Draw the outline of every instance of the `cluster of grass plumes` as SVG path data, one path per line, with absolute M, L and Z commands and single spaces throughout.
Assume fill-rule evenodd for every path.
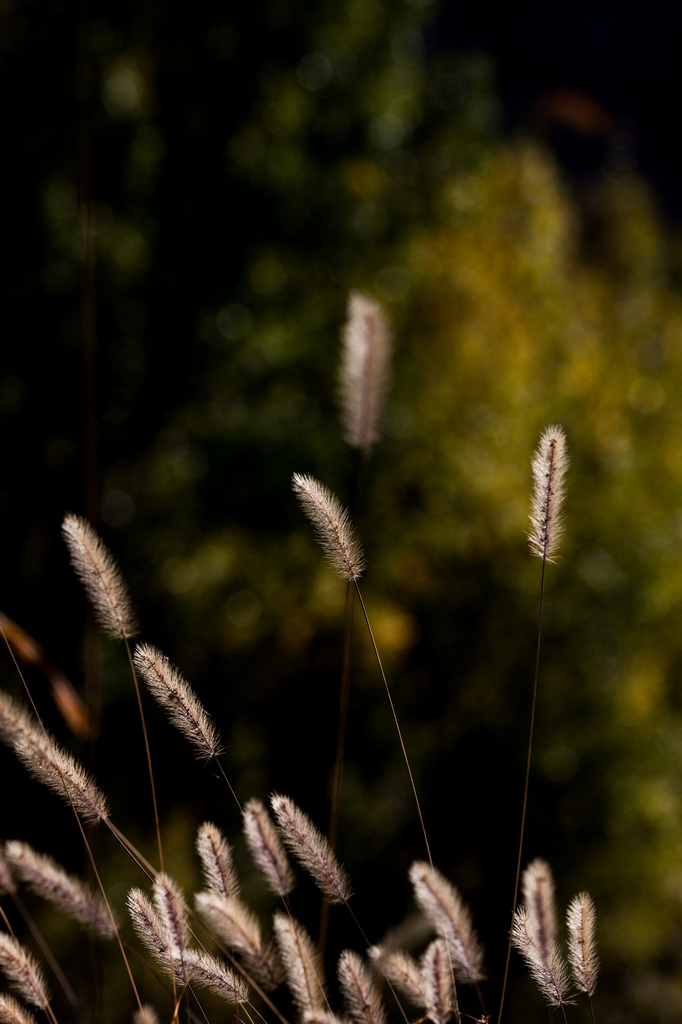
M 90 885 L 64 870 L 49 854 L 39 853 L 18 839 L 0 849 L 0 893 L 25 917 L 59 988 L 77 1016 L 89 1019 L 54 954 L 23 908 L 19 892 L 24 886 L 99 939 L 116 942 L 128 988 L 129 1018 L 140 1024 L 166 1019 L 211 1020 L 206 992 L 228 1005 L 239 1021 L 287 1024 L 341 1024 L 345 1012 L 354 1024 L 385 1024 L 390 1018 L 462 1024 L 461 1002 L 487 1019 L 484 952 L 470 912 L 456 886 L 435 867 L 410 759 L 359 581 L 367 566 L 359 534 L 342 502 L 313 476 L 295 473 L 292 487 L 332 567 L 348 586 L 342 693 L 347 684 L 353 601 L 360 606 L 390 708 L 424 840 L 426 857 L 408 868 L 415 904 L 422 921 L 422 949 L 398 948 L 384 936 L 367 935 L 362 920 L 367 893 L 356 894 L 334 847 L 344 745 L 338 742 L 329 839 L 291 797 L 273 792 L 269 807 L 254 797 L 241 802 L 227 776 L 218 724 L 188 681 L 160 650 L 144 641 L 132 651 L 128 641 L 139 628 L 121 571 L 93 528 L 78 516 L 67 515 L 62 528 L 74 566 L 103 630 L 123 643 L 127 653 L 146 749 L 158 848 L 158 863 L 153 865 L 115 825 L 115 813 L 89 772 L 46 731 L 27 687 L 30 707 L 0 693 L 0 735 L 35 777 L 64 799 L 73 813 L 96 885 Z M 556 425 L 545 430 L 531 465 L 535 484 L 529 538 L 532 553 L 542 559 L 538 640 L 510 946 L 517 947 L 547 1003 L 564 1013 L 573 1000 L 570 983 L 592 1003 L 597 975 L 594 904 L 585 892 L 574 898 L 568 910 L 568 961 L 563 958 L 557 941 L 552 878 L 545 861 L 535 859 L 523 875 L 523 906 L 516 907 L 528 796 L 546 565 L 556 558 L 560 539 L 567 453 L 564 431 Z M 234 798 L 244 845 L 272 906 L 269 922 L 257 914 L 246 898 L 234 856 L 234 839 L 212 820 L 201 823 L 194 840 L 204 886 L 188 897 L 166 868 L 152 761 L 138 677 L 201 762 L 212 764 Z M 385 315 L 374 301 L 356 294 L 351 297 L 341 373 L 344 435 L 365 461 L 377 439 L 386 389 L 389 336 Z M 15 993 L 0 996 L 0 1021 L 27 1022 L 36 1008 L 57 1024 L 48 989 L 36 961 L 11 932 L 10 918 L 1 910 L 8 931 L 0 934 L 0 965 Z M 109 831 L 139 871 L 139 882 L 113 904 L 99 871 L 87 827 L 98 823 Z M 289 856 L 313 879 L 322 902 L 318 937 L 296 913 L 296 875 Z M 357 930 L 359 948 L 324 955 L 332 904 L 334 914 L 347 914 Z M 142 1001 L 140 970 L 131 961 L 141 961 L 156 1005 Z M 324 974 L 331 963 L 337 976 L 337 993 Z M 501 1023 L 507 977 L 505 969 L 497 1024 Z
M 343 950 L 338 961 L 338 983 L 345 1010 L 356 1024 L 384 1024 L 391 1012 L 407 1013 L 403 1003 L 436 1024 L 462 1020 L 457 987 L 473 986 L 484 1011 L 481 984 L 485 976 L 483 951 L 469 912 L 456 888 L 428 861 L 414 863 L 409 872 L 416 904 L 435 936 L 416 960 L 412 952 L 369 941 L 350 903 L 351 882 L 325 836 L 289 796 L 271 795 L 272 815 L 258 799 L 239 804 L 244 839 L 265 884 L 280 903 L 268 929 L 243 900 L 230 842 L 214 822 L 203 822 L 195 840 L 206 887 L 188 900 L 170 875 L 151 866 L 123 836 L 117 836 L 148 879 L 129 891 L 126 902 L 129 919 L 145 953 L 135 952 L 158 978 L 160 1014 L 163 1000 L 169 1000 L 175 1018 L 184 1004 L 192 1020 L 204 1014 L 202 991 L 208 990 L 252 1019 L 254 1014 L 288 1023 L 293 1017 L 304 1024 L 337 1022 L 317 943 L 292 911 L 291 896 L 296 881 L 287 850 L 312 878 L 325 901 L 346 906 L 359 927 L 361 950 Z M 123 956 L 130 945 L 124 913 L 113 913 L 106 897 L 66 872 L 50 857 L 17 840 L 8 843 L 0 860 L 0 880 L 4 893 L 13 895 L 22 884 L 101 938 L 118 940 Z M 38 779 L 65 798 L 78 819 L 101 822 L 115 830 L 106 800 L 89 774 L 49 736 L 35 713 L 3 694 L 0 700 L 0 734 Z M 523 876 L 524 905 L 515 912 L 512 938 L 549 1003 L 564 1010 L 568 1002 L 568 969 L 556 945 L 551 876 L 545 863 L 536 860 Z M 137 647 L 132 661 L 151 693 L 200 759 L 220 763 L 221 745 L 217 727 L 188 682 L 160 651 L 145 642 Z M 294 477 L 294 487 L 338 573 L 357 586 L 363 560 L 361 545 L 346 512 L 330 492 L 311 478 Z M 31 1005 L 52 1014 L 45 982 L 32 957 L 11 935 L 5 935 L 0 963 L 21 1001 L 3 996 L 0 1019 L 24 1020 Z M 580 894 L 569 907 L 569 959 L 576 987 L 591 999 L 596 986 L 597 962 L 594 946 L 594 907 L 588 895 Z M 126 592 L 119 571 L 91 529 L 78 525 L 100 568 L 110 566 L 115 584 L 108 586 L 95 574 L 99 589 L 93 594 L 92 578 L 79 567 L 92 601 L 102 603 L 101 594 Z M 137 1020 L 151 1019 L 154 1011 L 142 1002 L 128 965 L 132 1006 Z M 119 617 L 113 613 L 102 625 L 110 631 Z M 556 502 L 545 526 L 558 521 Z M 543 555 L 556 549 L 545 539 Z M 382 987 L 389 993 L 390 1004 L 383 1003 Z

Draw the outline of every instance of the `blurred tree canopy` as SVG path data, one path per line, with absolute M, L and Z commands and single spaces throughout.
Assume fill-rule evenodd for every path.
M 227 772 L 241 797 L 287 791 L 326 828 L 341 661 L 344 585 L 329 572 L 289 489 L 292 471 L 312 473 L 352 505 L 356 463 L 341 439 L 336 408 L 338 337 L 349 289 L 360 287 L 386 304 L 396 340 L 383 440 L 370 461 L 361 527 L 368 557 L 365 597 L 392 685 L 437 863 L 462 890 L 487 948 L 492 1010 L 499 990 L 512 894 L 541 572 L 526 545 L 531 455 L 545 424 L 564 424 L 571 454 L 566 535 L 559 564 L 548 570 L 540 691 L 526 850 L 552 861 L 562 904 L 583 887 L 597 900 L 603 973 L 600 1020 L 677 1020 L 682 1009 L 682 633 L 678 624 L 682 599 L 682 314 L 679 241 L 664 230 L 645 184 L 627 167 L 573 190 L 537 141 L 503 135 L 492 64 L 482 53 L 453 54 L 439 49 L 437 12 L 423 0 L 349 0 L 339 5 L 271 0 L 260 5 L 196 5 L 177 15 L 153 2 L 92 7 L 88 24 L 97 266 L 97 386 L 102 534 L 119 559 L 141 612 L 144 637 L 162 648 L 192 683 L 225 735 Z M 3 87 L 22 99 L 8 114 L 13 156 L 4 170 L 9 198 L 5 285 L 11 324 L 0 381 L 0 409 L 7 446 L 0 499 L 6 538 L 3 610 L 27 628 L 80 686 L 83 602 L 58 536 L 63 511 L 82 509 L 82 407 L 75 50 L 79 26 L 70 7 L 18 0 L 5 15 Z M 373 940 L 401 919 L 410 904 L 405 870 L 423 851 L 402 761 L 372 652 L 357 618 L 340 848 Z M 93 764 L 121 819 L 153 851 L 142 753 L 125 658 L 115 644 L 102 640 L 103 725 Z M 239 816 L 154 709 L 149 710 L 172 868 L 188 886 L 198 877 L 191 850 L 195 828 L 207 816 L 235 835 Z M 45 837 L 64 812 L 32 787 L 30 817 L 22 789 L 7 800 L 5 833 L 61 855 Z M 508 1020 L 542 1019 L 543 1008 L 516 962 Z M 57 733 L 65 734 L 36 676 L 30 678 Z M 103 855 L 114 884 L 125 890 L 108 847 Z M 3 685 L 19 689 L 9 663 Z M 3 772 L 18 772 L 3 751 Z

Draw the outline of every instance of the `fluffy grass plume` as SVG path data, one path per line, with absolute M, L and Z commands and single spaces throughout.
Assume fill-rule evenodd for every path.
M 81 818 L 89 822 L 96 822 L 108 819 L 109 813 L 106 799 L 90 776 L 70 754 L 62 749 L 26 711 L 6 694 L 0 691 L 0 737 L 11 746 L 33 776 L 68 802 L 72 803 Z
M 341 953 L 338 964 L 338 979 L 347 1009 L 355 1024 L 385 1024 L 386 1016 L 376 984 L 361 957 L 353 951 L 346 950 Z
M 350 884 L 345 871 L 341 867 L 327 840 L 319 831 L 309 818 L 289 797 L 274 793 L 269 800 L 281 835 L 287 846 L 304 868 L 308 870 L 321 891 L 331 903 L 346 903 L 351 894 Z
M 349 297 L 346 323 L 342 333 L 342 357 L 339 375 L 342 425 L 345 439 L 350 446 L 367 452 L 379 438 L 379 425 L 386 396 L 391 339 L 385 312 L 377 301 L 354 290 Z
M 408 954 L 400 950 L 388 950 L 378 944 L 368 950 L 369 957 L 377 969 L 388 981 L 394 985 L 412 1002 L 416 1005 L 422 1007 L 426 1006 L 427 996 L 421 971 L 416 961 Z
M 526 908 L 522 906 L 515 912 L 512 930 L 512 944 L 522 955 L 541 993 L 550 1005 L 556 1007 L 564 1006 L 568 1002 L 567 995 L 569 982 L 567 967 L 560 953 L 556 942 L 552 941 L 549 945 L 540 944 Z
M 157 961 L 167 972 L 170 968 L 169 937 L 163 920 L 145 893 L 138 888 L 132 888 L 127 895 L 127 904 L 134 928 L 140 940 Z
M 302 1015 L 328 1009 L 325 993 L 321 962 L 318 952 L 309 935 L 300 923 L 285 913 L 277 913 L 274 918 L 274 931 L 276 943 L 294 1004 Z
M 233 1005 L 238 1005 L 248 1000 L 248 991 L 244 983 L 225 963 L 203 950 L 186 949 L 183 954 L 183 967 L 184 971 L 191 981 L 207 989 Z M 179 976 L 178 981 L 184 981 Z
M 187 927 L 185 919 L 183 895 L 176 883 L 166 873 L 159 873 L 155 878 L 153 888 L 154 902 L 160 919 L 163 925 L 164 933 L 167 937 L 175 968 L 180 970 L 179 979 L 183 984 L 186 980 L 186 973 L 183 969 L 184 954 L 187 946 Z
M 25 843 L 12 840 L 5 845 L 6 856 L 16 875 L 41 897 L 57 906 L 68 916 L 78 921 L 92 932 L 106 938 L 113 938 L 116 934 L 115 927 L 100 896 L 74 876 L 70 875 L 48 855 L 38 853 Z
M 453 991 L 453 974 L 451 968 L 451 959 L 447 945 L 443 939 L 436 939 L 428 947 L 420 959 L 420 966 L 425 996 L 425 1009 L 430 1020 L 435 1024 L 444 1024 L 452 1017 Z
M 576 987 L 591 997 L 596 990 L 599 961 L 596 951 L 595 933 L 596 923 L 596 910 L 592 899 L 587 892 L 581 892 L 571 902 L 567 911 L 567 924 L 569 935 L 569 947 L 568 957 Z
M 23 1000 L 40 1009 L 49 1013 L 49 996 L 45 981 L 38 965 L 32 956 L 20 945 L 18 941 L 6 933 L 0 932 L 0 967 L 13 988 Z
M 222 938 L 230 948 L 241 954 L 249 971 L 268 992 L 278 987 L 282 980 L 282 973 L 273 948 L 263 942 L 259 923 L 256 917 L 238 898 L 223 896 L 216 892 L 204 891 L 196 894 L 195 899 L 196 908 L 209 924 L 212 930 Z
M 542 858 L 535 858 L 523 873 L 522 888 L 525 904 L 515 912 L 512 930 L 512 942 L 524 958 L 538 987 L 551 1006 L 559 1007 L 568 1002 L 567 995 L 569 982 L 567 966 L 561 955 L 556 939 L 556 920 L 553 877 L 549 865 Z
M 528 926 L 534 939 L 541 948 L 547 948 L 556 941 L 557 932 L 553 876 L 549 864 L 541 858 L 536 858 L 529 864 L 524 872 L 522 882 L 522 891 L 528 918 Z
M 161 652 L 150 644 L 143 644 L 136 647 L 134 655 L 135 665 L 158 703 L 168 712 L 171 722 L 195 748 L 197 755 L 200 759 L 208 760 L 218 755 L 221 750 L 220 738 L 217 728 L 206 713 L 191 687 L 179 672 Z
M 27 1010 L 16 1000 L 12 997 L 4 994 L 0 994 L 0 1024 L 37 1024 L 37 1019 L 31 1012 Z
M 122 639 L 132 637 L 137 629 L 137 623 L 131 599 L 121 572 L 111 554 L 91 525 L 83 518 L 68 512 L 62 524 L 62 533 L 68 547 L 73 568 L 81 581 L 100 625 L 105 632 L 116 638 Z
M 205 881 L 208 889 L 217 894 L 226 898 L 237 895 L 239 889 L 239 883 L 233 861 L 231 847 L 220 829 L 211 822 L 204 822 L 197 831 L 196 847 L 202 866 Z
M 146 1004 L 135 1011 L 133 1017 L 133 1024 L 159 1024 L 158 1016 L 155 1010 L 150 1005 Z
M 303 1024 L 349 1024 L 346 1020 L 340 1017 L 329 1010 L 318 1009 L 313 1011 L 307 1011 L 303 1016 Z
M 305 513 L 313 525 L 317 539 L 334 571 L 342 578 L 354 582 L 359 579 L 365 567 L 364 556 L 360 542 L 348 512 L 329 489 L 310 476 L 294 473 L 292 479 L 292 487 Z
M 567 451 L 565 434 L 561 426 L 553 425 L 544 431 L 532 460 L 532 469 L 534 485 L 530 517 L 531 525 L 528 536 L 532 554 L 551 562 L 556 554 L 563 531 L 562 507 L 565 495 L 565 475 L 569 461 Z
M 409 873 L 417 904 L 438 933 L 448 944 L 454 972 L 457 981 L 475 985 L 482 978 L 483 951 L 472 925 L 471 916 L 456 888 L 436 869 L 425 862 L 414 862 Z
M 294 886 L 294 877 L 286 853 L 275 828 L 262 802 L 252 798 L 244 807 L 243 822 L 243 831 L 252 856 L 263 873 L 269 886 L 277 895 L 286 896 Z
M 16 886 L 9 863 L 2 849 L 0 847 L 0 897 L 8 894 L 12 894 L 16 892 Z

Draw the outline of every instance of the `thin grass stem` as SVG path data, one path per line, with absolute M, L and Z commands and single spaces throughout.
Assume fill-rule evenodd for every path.
M 543 554 L 540 591 L 540 602 L 533 688 L 527 756 L 520 832 L 517 856 L 517 862 L 510 928 L 502 990 L 498 1015 L 498 1024 L 501 1024 L 508 976 L 512 943 L 512 931 L 520 880 L 523 847 L 528 797 L 536 705 L 539 669 L 543 614 L 546 562 L 546 555 Z
M 355 586 L 380 671 L 384 684 L 398 736 L 418 813 L 430 867 L 434 867 L 420 803 L 413 777 L 406 749 L 394 705 L 370 622 L 357 580 L 353 580 Z
M 123 636 L 134 685 L 141 722 L 150 781 L 154 815 L 161 872 L 164 872 L 164 866 L 163 853 L 156 793 L 148 735 L 137 675 L 127 636 Z

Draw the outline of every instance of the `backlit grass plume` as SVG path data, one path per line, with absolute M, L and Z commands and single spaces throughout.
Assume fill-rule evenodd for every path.
M 409 873 L 417 904 L 438 933 L 447 943 L 452 961 L 452 967 L 457 981 L 475 985 L 483 976 L 482 970 L 483 952 L 471 922 L 471 915 L 458 892 L 440 872 L 425 862 L 414 862 Z
M 515 912 L 512 933 L 512 943 L 524 958 L 534 980 L 545 999 L 551 1006 L 564 1008 L 568 1001 L 568 971 L 556 943 L 545 944 L 540 936 L 534 931 L 532 921 L 526 908 L 522 906 Z
M 239 890 L 239 883 L 232 855 L 232 848 L 219 828 L 210 822 L 203 822 L 198 831 L 195 845 L 201 861 L 205 882 L 210 891 L 223 897 L 228 898 L 236 895 Z
M 222 938 L 230 949 L 241 954 L 249 971 L 266 991 L 271 991 L 278 987 L 282 980 L 282 973 L 274 951 L 270 944 L 263 941 L 259 922 L 255 916 L 241 900 L 234 896 L 228 897 L 213 891 L 203 891 L 196 894 L 195 899 L 196 908 L 209 924 L 212 930 Z
M 21 998 L 32 1005 L 44 1011 L 54 1020 L 50 1007 L 48 990 L 41 971 L 37 963 L 28 951 L 14 938 L 6 933 L 0 931 L 0 968 L 14 989 Z
M 106 799 L 85 769 L 29 716 L 28 712 L 4 693 L 0 692 L 0 737 L 11 746 L 33 776 L 72 805 L 84 821 L 95 822 L 109 819 L 109 811 Z
M 158 703 L 168 712 L 171 722 L 189 741 L 194 747 L 199 758 L 207 760 L 217 756 L 221 750 L 220 738 L 217 728 L 207 714 L 190 686 L 181 674 L 161 652 L 151 645 L 145 643 L 136 647 L 134 655 L 134 663 Z
M 293 1001 L 299 1013 L 303 1015 L 328 1009 L 321 963 L 318 952 L 305 928 L 296 920 L 284 913 L 276 913 L 274 919 L 274 931 L 275 939 Z
M 272 809 L 281 835 L 286 845 L 302 865 L 309 871 L 319 888 L 331 903 L 346 903 L 351 894 L 350 884 L 345 872 L 339 864 L 326 839 L 319 831 L 306 814 L 288 797 L 273 793 L 270 799 Z
M 271 890 L 284 898 L 294 886 L 294 877 L 286 854 L 274 825 L 261 801 L 254 798 L 247 802 L 244 808 L 243 821 L 243 831 L 252 856 L 263 873 Z
M 526 903 L 515 912 L 512 933 L 512 941 L 525 960 L 537 985 L 549 1004 L 556 1007 L 563 1007 L 569 1001 L 567 996 L 569 983 L 567 966 L 561 955 L 556 939 L 556 920 L 554 900 L 554 885 L 550 867 L 544 860 L 537 858 L 526 869 L 523 876 L 522 891 Z
M 37 1019 L 31 1012 L 27 1010 L 16 1000 L 12 997 L 4 994 L 0 994 L 0 1024 L 37 1024 Z
M 25 843 L 11 840 L 5 847 L 7 858 L 17 876 L 42 898 L 58 907 L 68 916 L 78 921 L 95 934 L 108 938 L 115 937 L 116 929 L 99 894 L 94 892 L 78 878 L 68 873 L 48 855 L 38 853 Z
M 351 447 L 367 452 L 379 438 L 379 424 L 384 405 L 388 378 L 388 364 L 391 340 L 385 312 L 377 301 L 354 290 L 349 296 L 348 317 L 342 333 L 342 358 L 339 375 L 342 425 L 345 439 Z
M 435 1024 L 445 1024 L 453 1015 L 452 1007 L 454 1000 L 453 975 L 451 967 L 451 958 L 445 941 L 441 939 L 436 939 L 428 947 L 420 959 L 420 966 L 425 996 L 425 1009 L 430 1020 Z
M 339 982 L 346 1006 L 354 1024 L 385 1024 L 386 1016 L 376 982 L 360 956 L 352 950 L 344 950 L 340 956 L 337 969 Z
M 425 1007 L 427 1000 L 427 996 L 422 975 L 419 966 L 413 957 L 401 950 L 389 950 L 380 945 L 374 945 L 368 951 L 369 958 L 376 968 L 385 978 L 397 988 L 414 1004 L 421 1007 Z
M 563 520 L 562 509 L 565 493 L 565 475 L 569 462 L 566 445 L 566 438 L 562 427 L 555 425 L 547 428 L 541 436 L 539 444 L 531 463 L 534 482 L 534 488 L 531 506 L 529 540 L 531 551 L 534 555 L 552 562 L 557 551 L 563 531 Z
M 527 867 L 523 874 L 522 891 L 528 916 L 529 926 L 533 936 L 542 947 L 549 947 L 556 939 L 557 933 L 554 889 L 554 882 L 549 864 L 541 858 L 536 858 Z
M 363 572 L 365 564 L 362 547 L 348 512 L 330 490 L 312 477 L 295 473 L 292 478 L 292 487 L 305 513 L 313 524 L 317 538 L 329 562 L 339 576 L 349 581 L 357 582 Z
M 596 951 L 595 933 L 596 921 L 596 910 L 592 899 L 587 892 L 580 892 L 570 903 L 567 913 L 567 924 L 569 935 L 569 952 L 568 957 L 575 985 L 578 990 L 587 994 L 590 1000 L 596 990 L 599 961 Z
M 84 518 L 68 512 L 63 521 L 62 533 L 67 545 L 74 570 L 81 581 L 100 625 L 105 632 L 118 639 L 130 638 L 137 631 L 137 623 L 132 604 L 123 576 L 113 557 L 93 528 Z

